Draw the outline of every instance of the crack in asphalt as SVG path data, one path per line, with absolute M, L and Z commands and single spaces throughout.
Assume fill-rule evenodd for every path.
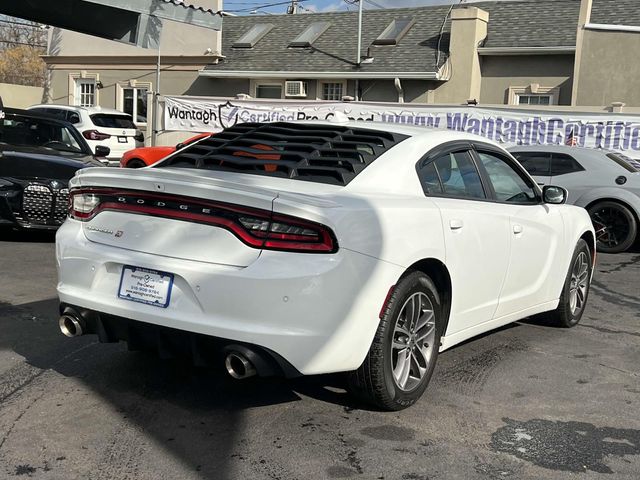
M 615 305 L 630 307 L 635 310 L 640 309 L 640 302 L 638 302 L 637 297 L 633 297 L 610 289 L 605 285 L 596 281 L 592 281 L 591 286 L 603 299 Z
M 640 337 L 640 332 L 634 332 L 623 330 L 615 329 L 593 325 L 583 324 L 581 322 L 580 326 L 587 328 L 593 329 L 603 333 L 618 334 L 630 335 L 631 336 Z

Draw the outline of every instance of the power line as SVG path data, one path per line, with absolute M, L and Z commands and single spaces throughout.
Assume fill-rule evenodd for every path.
M 282 1 L 278 2 L 263 4 L 255 4 L 254 6 L 245 8 L 237 9 L 225 9 L 226 12 L 234 13 L 238 13 L 249 12 L 255 10 L 263 9 L 276 6 L 286 5 L 290 5 L 292 1 Z M 299 3 L 310 0 L 298 0 Z
M 14 41 L 4 40 L 0 40 L 0 43 L 14 44 L 19 45 L 24 45 L 33 47 L 37 47 L 46 48 L 47 44 L 37 44 L 25 42 Z
M 33 24 L 8 20 L 6 20 L 0 19 L 0 23 L 4 23 L 14 25 L 27 27 L 36 29 L 40 29 L 42 27 L 38 24 Z

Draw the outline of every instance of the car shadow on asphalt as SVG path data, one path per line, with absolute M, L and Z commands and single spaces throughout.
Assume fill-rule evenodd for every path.
M 0 242 L 43 243 L 55 243 L 55 231 L 47 230 L 36 230 L 16 229 L 4 227 L 0 227 Z
M 31 367 L 27 376 L 23 363 L 14 367 L 16 374 L 4 371 L 0 378 L 0 406 L 13 395 L 18 395 L 42 374 L 58 374 L 73 381 L 77 381 L 106 401 L 121 418 L 115 418 L 114 423 L 123 422 L 148 436 L 207 478 L 212 474 L 224 480 L 232 458 L 243 443 L 251 439 L 252 432 L 245 431 L 243 417 L 248 409 L 295 402 L 307 396 L 338 405 L 347 410 L 365 408 L 345 392 L 343 375 L 326 375 L 287 380 L 280 378 L 253 378 L 245 380 L 233 380 L 220 368 L 196 367 L 182 360 L 163 360 L 151 352 L 128 352 L 125 344 L 99 344 L 94 335 L 69 339 L 60 334 L 57 326 L 58 310 L 57 298 L 15 306 L 0 302 L 0 350 L 12 351 L 23 357 Z M 104 411 L 96 410 L 82 415 L 104 415 Z M 82 405 L 75 405 L 69 409 L 82 409 Z M 73 434 L 73 422 L 68 428 Z M 119 452 L 105 452 L 112 456 Z

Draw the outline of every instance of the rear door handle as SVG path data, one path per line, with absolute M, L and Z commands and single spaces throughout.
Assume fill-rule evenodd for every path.
M 463 226 L 463 221 L 458 219 L 451 219 L 449 223 L 450 223 L 450 229 L 453 230 L 458 230 L 462 228 Z
M 522 233 L 523 232 L 523 228 L 522 225 L 516 224 L 514 224 L 513 227 L 513 233 L 517 235 Z

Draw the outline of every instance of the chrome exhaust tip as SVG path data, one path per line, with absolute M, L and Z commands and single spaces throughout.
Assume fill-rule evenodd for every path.
M 84 332 L 83 327 L 83 322 L 80 318 L 75 316 L 71 314 L 65 313 L 59 319 L 59 327 L 61 331 L 65 336 L 70 337 L 75 337 L 83 335 Z
M 230 376 L 236 379 L 244 379 L 255 375 L 256 371 L 251 362 L 243 355 L 236 352 L 232 352 L 227 355 L 225 359 L 225 366 Z

